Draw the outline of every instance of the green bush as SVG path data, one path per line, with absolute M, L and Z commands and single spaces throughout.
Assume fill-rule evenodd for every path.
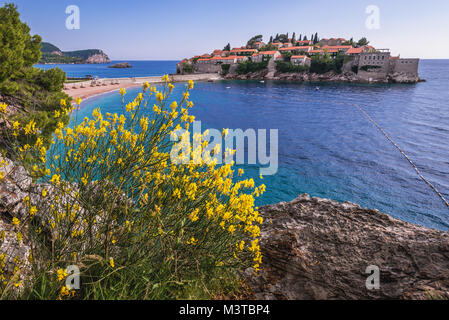
M 279 72 L 285 73 L 294 72 L 298 73 L 299 72 L 303 72 L 309 70 L 309 66 L 295 65 L 290 62 L 278 61 L 276 61 L 276 70 Z
M 14 222 L 11 232 L 14 236 L 32 240 L 32 274 L 25 274 L 20 260 L 15 261 L 14 274 L 8 274 L 0 283 L 0 297 L 14 298 L 14 286 L 23 286 L 19 298 L 28 299 L 207 299 L 234 294 L 241 290 L 241 274 L 249 268 L 259 269 L 262 257 L 259 245 L 261 218 L 255 206 L 255 198 L 264 192 L 265 186 L 255 187 L 253 179 L 241 179 L 243 171 L 234 169 L 232 164 L 217 165 L 215 155 L 223 156 L 221 148 L 207 149 L 209 139 L 206 133 L 193 136 L 198 145 L 190 143 L 191 133 L 186 132 L 195 118 L 188 113 L 194 104 L 187 99 L 194 83 L 190 81 L 186 90 L 177 101 L 170 98 L 173 87 L 165 75 L 161 92 L 145 82 L 144 89 L 132 102 L 125 103 L 125 90 L 121 89 L 123 114 L 102 114 L 99 108 L 93 111 L 92 116 L 65 128 L 61 122 L 55 132 L 54 143 L 48 152 L 42 149 L 42 141 L 37 141 L 25 150 L 19 151 L 22 158 L 35 154 L 43 158 L 32 170 L 32 176 L 45 184 L 39 185 L 37 195 L 23 198 L 27 213 Z M 81 288 L 77 291 L 68 289 L 65 283 L 68 265 L 76 265 L 80 268 Z M 175 136 L 181 139 L 177 142 L 170 140 Z
M 324 56 L 319 54 L 313 56 L 311 61 L 310 72 L 320 74 L 326 73 L 330 71 L 337 73 L 341 73 L 345 56 L 343 53 L 338 53 L 333 59 L 327 52 Z
M 253 62 L 249 60 L 238 64 L 237 71 L 237 73 L 241 75 L 243 74 L 247 74 L 247 73 L 260 71 L 267 68 L 269 60 L 267 60 L 260 62 Z
M 183 63 L 182 65 L 182 69 L 184 73 L 188 73 L 189 74 L 194 72 L 194 70 L 193 66 L 189 63 Z
M 227 75 L 229 73 L 230 65 L 231 64 L 222 64 L 221 67 L 222 71 L 222 75 Z

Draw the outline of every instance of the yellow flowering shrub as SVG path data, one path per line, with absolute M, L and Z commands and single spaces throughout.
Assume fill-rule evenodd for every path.
M 33 264 L 34 279 L 25 295 L 29 297 L 100 299 L 104 298 L 167 299 L 209 297 L 238 289 L 239 273 L 248 268 L 259 269 L 262 259 L 259 243 L 261 218 L 255 206 L 255 198 L 264 192 L 265 186 L 256 187 L 253 179 L 239 180 L 243 170 L 236 172 L 231 164 L 218 165 L 209 158 L 192 161 L 207 145 L 206 141 L 190 152 L 190 158 L 179 163 L 171 162 L 170 151 L 180 145 L 170 140 L 181 127 L 188 130 L 195 117 L 188 114 L 193 105 L 188 94 L 193 87 L 193 82 L 189 82 L 179 101 L 171 101 L 173 87 L 166 75 L 161 91 L 145 82 L 142 92 L 131 102 L 125 103 L 126 90 L 121 90 L 123 114 L 103 114 L 100 109 L 95 109 L 91 118 L 85 118 L 69 128 L 60 123 L 55 132 L 52 147 L 47 151 L 39 141 L 20 149 L 20 157 L 25 159 L 29 155 L 39 156 L 31 174 L 40 181 L 39 201 L 24 199 L 29 214 L 26 220 L 17 223 L 29 225 L 27 236 L 35 242 L 31 255 L 40 259 Z M 69 265 L 78 265 L 81 271 L 81 288 L 76 292 L 70 291 L 62 280 L 67 276 L 64 270 Z M 35 124 L 25 124 L 22 130 L 36 131 Z M 39 291 L 44 282 L 53 290 Z

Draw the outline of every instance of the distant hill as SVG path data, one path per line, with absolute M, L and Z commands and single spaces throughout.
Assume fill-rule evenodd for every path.
M 47 42 L 42 42 L 41 47 L 42 57 L 40 63 L 48 64 L 53 63 L 63 63 L 86 64 L 92 64 L 109 63 L 110 61 L 109 57 L 101 50 L 97 49 L 92 49 L 72 51 L 68 51 L 62 52 L 59 48 L 52 44 Z

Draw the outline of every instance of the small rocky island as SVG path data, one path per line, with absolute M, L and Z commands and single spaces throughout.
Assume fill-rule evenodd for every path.
M 115 68 L 119 69 L 132 68 L 132 65 L 127 62 L 123 63 L 119 63 L 112 65 L 108 66 L 108 68 Z
M 291 38 L 287 33 L 271 37 L 269 43 L 263 43 L 261 34 L 251 38 L 246 45 L 231 49 L 229 44 L 223 49 L 185 59 L 177 64 L 177 74 L 206 73 L 218 73 L 227 79 L 244 80 L 283 80 L 317 82 L 321 81 L 332 82 L 390 83 L 416 83 L 421 81 L 418 72 L 419 59 L 415 58 L 404 59 L 399 56 L 392 56 L 389 49 L 381 49 L 373 47 L 365 37 L 356 42 L 352 38 L 348 40 L 343 38 L 319 39 L 316 33 L 310 38 L 300 36 L 297 40 L 294 32 Z

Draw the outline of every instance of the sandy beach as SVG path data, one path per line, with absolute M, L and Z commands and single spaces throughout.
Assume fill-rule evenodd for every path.
M 117 79 L 101 79 L 94 81 L 86 81 L 74 83 L 66 83 L 63 91 L 73 98 L 80 98 L 84 100 L 94 96 L 119 90 L 121 88 L 139 87 L 145 82 L 152 84 L 157 84 L 162 82 L 162 76 L 153 76 L 151 77 L 121 78 Z M 219 80 L 222 78 L 217 74 L 194 74 L 190 75 L 170 75 L 170 81 L 174 83 L 179 82 L 185 82 L 190 80 L 195 81 L 212 81 Z
M 111 92 L 117 91 L 121 88 L 127 88 L 141 86 L 137 83 L 122 83 L 120 84 L 109 85 L 103 86 L 98 86 L 90 87 L 92 86 L 80 87 L 76 87 L 75 89 L 70 86 L 66 86 L 66 87 L 63 91 L 71 97 L 75 99 L 76 98 L 80 98 L 84 100 L 94 96 Z

